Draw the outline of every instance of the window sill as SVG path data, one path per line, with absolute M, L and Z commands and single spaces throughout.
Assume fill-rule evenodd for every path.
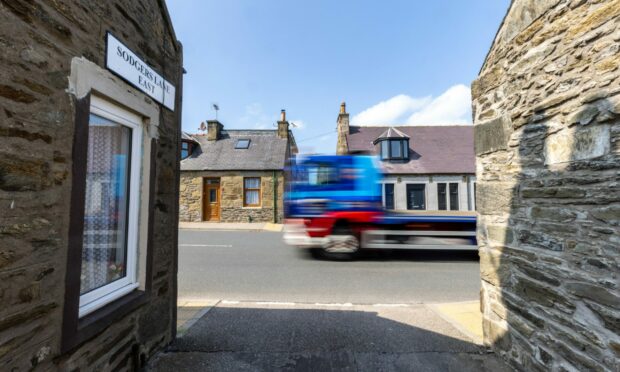
M 73 349 L 94 337 L 108 327 L 113 324 L 126 315 L 148 302 L 148 296 L 145 291 L 135 290 L 126 295 L 86 315 L 78 320 L 77 329 L 71 330 L 63 330 L 62 351 L 64 353 Z
M 243 206 L 242 209 L 262 209 L 262 206 Z

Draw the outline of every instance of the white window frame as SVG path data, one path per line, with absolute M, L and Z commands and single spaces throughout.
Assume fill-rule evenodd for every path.
M 101 287 L 80 295 L 79 306 L 79 318 L 84 316 L 131 292 L 140 286 L 138 279 L 138 249 L 140 198 L 142 163 L 143 126 L 141 117 L 114 104 L 93 95 L 91 99 L 90 113 L 97 115 L 132 129 L 131 148 L 131 159 L 129 179 L 130 188 L 129 193 L 129 203 L 127 237 L 126 276 Z

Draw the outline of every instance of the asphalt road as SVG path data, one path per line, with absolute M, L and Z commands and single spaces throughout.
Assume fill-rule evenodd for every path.
M 474 252 L 440 252 L 418 251 L 371 252 L 352 262 L 337 262 L 316 260 L 304 252 L 283 243 L 281 233 L 271 232 L 181 230 L 179 236 L 179 299 L 211 299 L 237 301 L 257 301 L 325 303 L 381 304 L 450 302 L 478 300 L 480 287 L 478 255 Z

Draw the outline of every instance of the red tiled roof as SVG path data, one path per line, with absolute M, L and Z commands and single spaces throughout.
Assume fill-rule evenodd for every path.
M 475 163 L 473 129 L 473 125 L 460 125 L 458 126 L 401 126 L 395 127 L 409 137 L 409 152 L 410 158 L 408 162 L 394 162 L 384 161 L 382 164 L 385 172 L 395 174 L 475 174 Z M 373 146 L 373 141 L 386 131 L 386 127 L 366 126 L 351 126 L 347 139 L 348 147 L 350 152 L 368 152 L 372 154 L 378 154 L 379 144 Z

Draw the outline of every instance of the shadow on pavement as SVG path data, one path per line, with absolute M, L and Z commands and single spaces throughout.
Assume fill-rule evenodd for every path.
M 148 370 L 153 371 L 334 371 L 338 370 L 373 371 L 485 371 L 496 371 L 509 370 L 500 360 L 481 346 L 474 344 L 427 308 L 421 305 L 404 308 L 374 308 L 354 306 L 350 310 L 317 308 L 310 305 L 300 307 L 252 307 L 246 304 L 214 307 L 180 338 L 150 362 Z

